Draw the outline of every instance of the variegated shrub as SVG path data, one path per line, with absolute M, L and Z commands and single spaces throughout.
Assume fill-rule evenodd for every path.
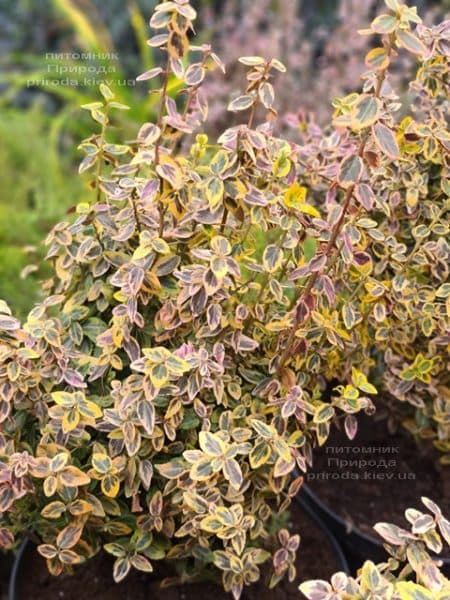
M 383 33 L 383 47 L 370 55 L 364 93 L 337 102 L 336 133 L 302 147 L 271 135 L 275 112 L 271 74 L 285 71 L 281 61 L 251 56 L 240 60 L 248 68 L 246 92 L 231 100 L 230 111 L 247 111 L 248 122 L 225 131 L 214 144 L 199 130 L 208 110 L 200 85 L 212 65 L 222 65 L 209 46 L 192 46 L 190 38 L 195 11 L 186 0 L 159 3 L 150 23 L 157 33 L 148 42 L 165 52 L 165 64 L 141 75 L 139 81 L 159 79 L 160 110 L 156 123 L 146 123 L 122 145 L 108 142 L 115 111 L 128 109 L 102 84 L 103 100 L 85 106 L 100 129 L 79 146 L 86 153 L 79 170 L 92 173 L 93 202 L 76 206 L 74 218 L 56 226 L 47 239 L 54 277 L 45 284 L 46 298 L 21 325 L 5 305 L 0 305 L 0 499 L 2 547 L 12 545 L 16 535 L 28 530 L 40 537 L 39 550 L 54 575 L 104 549 L 115 556 L 114 577 L 121 581 L 132 567 L 150 572 L 154 561 L 165 559 L 178 573 L 165 583 L 190 580 L 205 572 L 222 576 L 223 586 L 238 599 L 243 588 L 260 578 L 260 565 L 266 562 L 270 585 L 295 576 L 294 557 L 300 539 L 283 529 L 273 535 L 273 515 L 285 511 L 303 481 L 293 470 L 306 471 L 314 445 L 326 442 L 332 420 L 343 415 L 349 436 L 355 434 L 355 412 L 373 410 L 374 386 L 366 379 L 378 347 L 390 346 L 393 384 L 411 367 L 405 363 L 415 350 L 428 358 L 428 343 L 439 349 L 446 287 L 439 287 L 447 248 L 436 208 L 448 202 L 444 152 L 447 142 L 437 101 L 446 80 L 444 29 L 409 31 L 418 18 L 415 12 L 389 0 L 391 14 L 375 21 L 372 30 Z M 421 56 L 417 84 L 429 89 L 415 121 L 396 121 L 397 102 L 388 82 L 388 68 L 398 46 Z M 428 299 L 415 298 L 398 279 L 403 264 L 405 275 L 432 296 L 433 326 L 395 347 L 381 332 L 392 326 L 398 333 L 412 325 L 408 310 L 430 312 Z M 424 220 L 429 228 L 426 243 L 411 247 L 409 237 Z M 167 93 L 168 73 L 173 73 L 184 85 L 175 101 Z M 335 378 L 342 382 L 329 397 L 326 381 Z M 443 364 L 433 357 L 431 375 L 438 377 Z M 418 188 L 416 204 L 404 191 Z M 416 261 L 433 263 L 418 274 Z M 419 364 L 411 368 L 423 375 L 431 372 Z M 437 388 L 433 382 L 426 390 L 432 396 Z M 256 125 L 262 108 L 267 118 Z M 421 176 L 421 188 L 411 182 Z
M 440 508 L 430 499 L 423 497 L 422 501 L 429 513 L 410 508 L 405 511 L 405 516 L 410 525 L 409 530 L 387 523 L 379 523 L 373 527 L 385 542 L 385 548 L 390 556 L 386 562 L 376 566 L 372 561 L 366 561 L 354 579 L 342 572 L 334 574 L 330 583 L 322 580 L 308 581 L 301 584 L 300 590 L 310 600 L 447 600 L 450 596 L 450 582 L 440 570 L 440 563 L 436 556 L 441 553 L 444 547 L 450 547 L 450 522 L 443 515 Z
M 363 34 L 383 33 L 383 43 L 367 53 L 366 64 L 371 70 L 365 74 L 363 92 L 335 100 L 334 130 L 328 132 L 306 131 L 300 154 L 301 181 L 314 197 L 313 205 L 320 207 L 324 198 L 328 213 L 328 227 L 340 222 L 338 254 L 325 264 L 327 278 L 313 288 L 331 296 L 332 309 L 326 321 L 323 314 L 311 316 L 319 328 L 330 328 L 333 322 L 342 322 L 353 342 L 342 347 L 332 341 L 328 350 L 312 336 L 309 323 L 295 333 L 305 340 L 312 337 L 311 352 L 297 359 L 297 368 L 301 368 L 320 353 L 327 364 L 326 378 L 344 378 L 354 364 L 366 372 L 379 391 L 380 402 L 416 436 L 431 440 L 442 453 L 442 462 L 450 462 L 450 383 L 448 366 L 450 299 L 449 269 L 450 137 L 448 129 L 449 91 L 450 20 L 427 30 L 421 23 L 416 11 L 393 0 L 385 0 L 390 12 L 377 17 Z M 398 52 L 405 50 L 419 57 L 419 68 L 407 94 L 400 98 L 390 86 L 388 68 Z M 335 180 L 348 189 L 343 203 Z M 416 33 L 410 30 L 411 23 L 418 23 Z

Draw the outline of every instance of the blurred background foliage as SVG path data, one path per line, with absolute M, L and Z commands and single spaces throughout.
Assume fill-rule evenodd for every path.
M 89 196 L 90 191 L 77 175 L 78 154 L 76 149 L 79 141 L 91 133 L 89 118 L 79 107 L 98 98 L 98 81 L 107 79 L 119 102 L 132 106 L 129 111 L 117 111 L 116 139 L 130 139 L 140 123 L 153 119 L 155 109 L 154 98 L 146 85 L 133 84 L 137 75 L 158 63 L 158 55 L 145 43 L 149 36 L 148 19 L 157 0 L 0 0 L 0 298 L 4 298 L 18 315 L 24 316 L 36 300 L 43 271 L 26 265 L 37 264 L 44 253 L 41 242 L 50 228 L 70 207 Z M 235 66 L 240 55 L 257 54 L 279 58 L 288 66 L 288 73 L 279 89 L 280 123 L 294 122 L 298 115 L 324 124 L 329 117 L 332 98 L 355 88 L 363 68 L 364 47 L 371 40 L 350 34 L 370 21 L 382 0 L 198 0 L 193 2 L 199 13 L 198 29 L 201 41 L 211 43 L 227 66 L 227 74 L 211 73 L 206 88 L 210 104 L 210 134 L 214 135 L 230 119 L 223 110 L 228 101 L 244 85 L 242 70 Z M 450 11 L 450 0 L 415 0 L 415 4 L 428 21 L 433 21 Z M 92 61 L 77 57 L 83 53 L 93 55 Z M 180 83 L 172 79 L 168 89 L 175 89 Z

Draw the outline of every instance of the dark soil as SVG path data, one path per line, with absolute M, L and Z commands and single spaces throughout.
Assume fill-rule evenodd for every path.
M 428 442 L 416 442 L 408 432 L 399 429 L 396 433 L 389 433 L 386 420 L 379 420 L 363 415 L 359 419 L 358 433 L 353 441 L 349 440 L 343 431 L 333 430 L 326 448 L 317 449 L 313 455 L 314 465 L 306 480 L 309 486 L 324 503 L 347 522 L 349 531 L 355 527 L 377 539 L 377 535 L 371 527 L 382 520 L 410 528 L 404 517 L 405 509 L 411 507 L 426 510 L 421 501 L 421 496 L 426 496 L 438 503 L 445 514 L 450 512 L 450 467 L 438 464 L 439 455 Z
M 8 553 L 0 552 L 0 600 L 7 600 L 8 579 L 9 575 L 12 565 L 12 554 Z
M 44 560 L 33 550 L 27 554 L 27 560 L 19 576 L 20 585 L 17 600 L 97 600 L 213 600 L 230 600 L 231 595 L 226 593 L 217 585 L 210 583 L 198 583 L 162 589 L 156 577 L 133 571 L 120 584 L 115 584 L 112 578 L 112 558 L 103 553 L 76 569 L 75 576 L 64 575 L 57 578 L 48 574 Z M 297 588 L 302 580 L 315 578 L 328 579 L 336 570 L 340 570 L 342 566 L 337 563 L 332 546 L 324 534 L 306 513 L 294 503 L 291 512 L 292 532 L 301 532 L 302 539 L 297 559 L 297 579 L 292 583 L 283 580 L 275 590 L 269 590 L 265 585 L 264 564 L 262 570 L 262 579 L 252 587 L 244 590 L 241 600 L 300 600 L 301 595 Z

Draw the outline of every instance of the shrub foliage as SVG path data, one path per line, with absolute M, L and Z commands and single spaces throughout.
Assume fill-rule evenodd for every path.
M 376 565 L 371 561 L 366 561 L 354 579 L 341 572 L 334 574 L 330 583 L 322 580 L 307 581 L 300 585 L 300 590 L 310 600 L 340 600 L 378 598 L 385 600 L 446 600 L 450 591 L 450 582 L 440 570 L 440 564 L 431 556 L 441 553 L 444 547 L 450 546 L 450 523 L 444 516 L 438 505 L 425 496 L 421 500 L 429 512 L 425 513 L 419 510 L 410 508 L 405 511 L 405 516 L 410 526 L 408 530 L 393 524 L 379 523 L 373 527 L 383 539 L 390 558 L 384 563 Z
M 448 80 L 448 26 L 411 29 L 420 20 L 415 10 L 388 0 L 389 13 L 376 19 L 367 33 L 382 34 L 382 45 L 369 52 L 363 92 L 336 101 L 335 132 L 300 147 L 271 134 L 275 111 L 271 73 L 285 71 L 281 61 L 253 56 L 240 58 L 247 69 L 247 89 L 230 103 L 229 110 L 249 115 L 246 123 L 226 130 L 214 144 L 197 132 L 208 111 L 201 85 L 210 65 L 222 63 L 208 45 L 193 46 L 190 37 L 195 11 L 186 0 L 159 3 L 149 24 L 157 31 L 148 43 L 166 52 L 165 67 L 155 67 L 138 77 L 142 81 L 160 77 L 160 108 L 156 123 L 144 123 L 133 140 L 118 145 L 107 140 L 114 112 L 127 109 L 104 84 L 100 89 L 104 100 L 85 105 L 100 130 L 80 145 L 85 154 L 79 170 L 93 173 L 94 202 L 78 204 L 74 221 L 58 223 L 47 239 L 54 275 L 45 285 L 47 299 L 32 310 L 23 326 L 3 303 L 0 316 L 0 475 L 1 545 L 11 545 L 16 534 L 31 529 L 43 542 L 38 548 L 55 575 L 93 555 L 102 547 L 115 556 L 114 577 L 119 582 L 132 567 L 150 572 L 154 561 L 163 559 L 175 565 L 178 575 L 165 583 L 189 580 L 204 572 L 221 573 L 224 587 L 238 598 L 243 588 L 260 578 L 260 564 L 272 561 L 271 585 L 295 575 L 294 556 L 300 539 L 284 530 L 273 536 L 273 515 L 286 510 L 303 481 L 293 470 L 306 471 L 314 445 L 326 442 L 332 420 L 343 417 L 349 437 L 355 435 L 357 411 L 372 411 L 375 388 L 366 378 L 377 357 L 384 362 L 386 386 L 392 394 L 418 407 L 418 427 L 448 451 L 448 399 L 445 395 L 445 334 L 448 256 L 444 216 L 448 203 L 448 137 L 444 124 L 445 85 Z M 417 111 L 401 120 L 396 117 L 401 105 L 389 84 L 389 65 L 400 48 L 418 56 L 420 67 L 413 88 Z M 167 82 L 172 74 L 185 83 L 176 101 L 167 95 Z M 329 395 L 326 382 L 335 377 L 342 383 Z M 254 123 L 262 106 L 267 114 L 263 124 Z

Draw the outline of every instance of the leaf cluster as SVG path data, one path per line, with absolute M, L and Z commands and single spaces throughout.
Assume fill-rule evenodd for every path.
M 42 540 L 40 551 L 55 575 L 95 554 L 102 546 L 115 557 L 114 578 L 120 582 L 132 567 L 150 572 L 156 560 L 167 560 L 178 572 L 166 584 L 193 579 L 204 573 L 221 574 L 224 587 L 238 599 L 244 587 L 260 578 L 260 564 L 272 562 L 272 585 L 284 575 L 295 577 L 294 556 L 300 539 L 282 530 L 273 535 L 272 516 L 285 511 L 302 484 L 301 473 L 311 464 L 313 448 L 326 442 L 332 422 L 343 417 L 349 437 L 356 435 L 356 412 L 373 411 L 376 388 L 367 378 L 378 360 L 387 365 L 379 383 L 399 398 L 417 406 L 437 444 L 448 450 L 448 399 L 445 395 L 444 329 L 448 312 L 448 246 L 444 216 L 448 206 L 448 135 L 444 128 L 445 83 L 448 79 L 446 25 L 410 31 L 416 12 L 389 0 L 390 30 L 382 37 L 386 58 L 366 73 L 364 91 L 336 101 L 335 131 L 302 147 L 273 135 L 274 101 L 270 72 L 284 70 L 281 62 L 246 56 L 242 61 L 249 69 L 246 93 L 230 105 L 232 110 L 248 110 L 248 122 L 225 130 L 215 144 L 198 131 L 209 110 L 201 85 L 211 65 L 223 65 L 209 46 L 190 43 L 195 11 L 186 0 L 160 2 L 149 23 L 157 31 L 148 44 L 165 52 L 165 66 L 146 71 L 139 80 L 158 78 L 160 106 L 156 122 L 144 123 L 133 139 L 111 144 L 109 134 L 115 111 L 127 110 L 105 83 L 100 88 L 103 100 L 85 105 L 99 129 L 81 144 L 81 172 L 91 174 L 92 203 L 78 203 L 73 219 L 58 224 L 47 237 L 48 255 L 54 276 L 43 285 L 46 296 L 21 325 L 3 302 L 0 306 L 0 478 L 1 544 L 11 546 L 15 535 L 31 528 Z M 401 107 L 388 82 L 388 65 L 399 47 L 420 55 L 416 81 L 417 114 L 400 121 L 395 116 Z M 168 80 L 172 75 L 184 84 L 175 100 L 168 95 Z M 265 122 L 255 126 L 255 104 L 267 111 Z M 340 380 L 330 395 L 328 381 Z

